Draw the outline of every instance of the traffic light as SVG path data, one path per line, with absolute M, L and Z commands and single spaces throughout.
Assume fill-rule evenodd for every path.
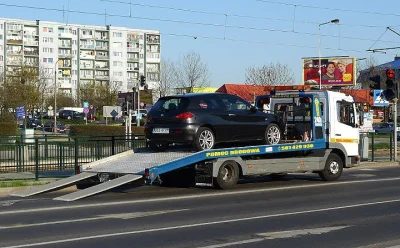
M 370 84 L 370 90 L 371 88 L 370 96 L 373 96 L 374 95 L 374 91 L 372 90 L 380 90 L 381 88 L 381 79 L 380 75 L 376 75 L 376 76 L 371 77 L 368 79 L 374 83 L 372 84 Z
M 140 78 L 140 86 L 143 87 L 144 87 L 146 83 L 145 84 L 146 78 L 144 75 L 141 75 Z
M 395 82 L 394 84 L 395 78 L 394 70 L 390 69 L 387 69 L 386 72 L 386 76 L 387 78 L 385 83 L 386 85 L 386 90 L 384 91 L 384 95 L 385 95 L 387 100 L 392 100 L 395 98 L 397 98 L 397 88 Z

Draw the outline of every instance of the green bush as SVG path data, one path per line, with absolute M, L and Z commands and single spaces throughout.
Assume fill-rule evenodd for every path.
M 0 136 L 16 136 L 17 134 L 17 125 L 16 123 L 8 122 L 0 122 Z

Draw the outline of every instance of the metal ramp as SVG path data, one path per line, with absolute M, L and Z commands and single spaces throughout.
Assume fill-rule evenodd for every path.
M 123 176 L 116 179 L 111 180 L 86 189 L 82 190 L 62 196 L 53 199 L 53 200 L 68 201 L 73 201 L 93 195 L 99 193 L 103 192 L 108 190 L 125 184 L 131 182 L 138 180 L 142 178 L 143 177 L 139 175 L 129 174 L 128 174 Z
M 61 179 L 55 182 L 48 184 L 36 187 L 32 189 L 25 191 L 13 194 L 10 196 L 26 197 L 46 192 L 57 189 L 63 188 L 73 184 L 77 182 L 97 175 L 96 174 L 96 173 L 83 172 L 85 173 L 78 174 L 67 178 Z

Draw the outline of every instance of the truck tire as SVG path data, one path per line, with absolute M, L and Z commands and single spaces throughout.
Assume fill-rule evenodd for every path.
M 218 176 L 213 180 L 214 184 L 215 187 L 221 189 L 227 189 L 234 188 L 236 185 L 238 181 L 239 177 L 239 169 L 238 165 L 235 161 L 229 160 L 223 163 L 220 167 L 218 172 Z
M 165 142 L 153 141 L 149 141 L 149 147 L 153 150 L 157 152 L 162 152 L 168 149 L 169 145 L 169 144 Z
M 319 172 L 319 176 L 325 181 L 333 181 L 339 179 L 343 171 L 343 162 L 341 158 L 338 154 L 334 153 L 331 153 L 328 157 L 325 165 L 324 170 L 323 170 Z
M 267 127 L 265 133 L 265 139 L 264 137 L 265 144 L 269 145 L 273 144 L 277 144 L 280 142 L 282 135 L 282 133 L 278 125 L 274 123 L 270 123 Z
M 195 149 L 198 151 L 208 150 L 214 148 L 215 144 L 215 135 L 211 129 L 207 127 L 200 127 L 197 132 L 195 136 L 193 144 Z

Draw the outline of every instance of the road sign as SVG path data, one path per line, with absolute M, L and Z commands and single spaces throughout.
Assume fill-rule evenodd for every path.
M 84 108 L 89 108 L 89 102 L 84 102 L 83 105 Z
M 377 106 L 381 106 L 379 107 L 385 106 L 389 106 L 389 102 L 386 98 L 383 92 L 383 90 L 374 90 L 374 104 L 372 105 Z
M 86 107 L 84 107 L 83 111 L 86 115 L 87 114 L 89 113 L 89 109 Z
M 103 117 L 117 117 L 121 116 L 121 112 L 122 110 L 120 106 L 103 106 Z
M 16 114 L 17 118 L 21 118 L 25 117 L 26 113 L 25 108 L 25 106 L 17 106 L 16 109 Z

